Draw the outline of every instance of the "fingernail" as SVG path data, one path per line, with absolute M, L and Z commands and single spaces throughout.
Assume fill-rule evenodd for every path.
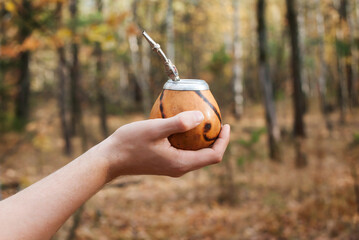
M 204 119 L 204 117 L 203 113 L 199 111 L 195 111 L 195 120 L 197 124 L 201 123 Z

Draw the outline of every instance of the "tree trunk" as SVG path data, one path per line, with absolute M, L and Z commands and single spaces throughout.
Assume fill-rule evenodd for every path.
M 149 90 L 149 82 L 147 81 L 149 76 L 149 71 L 147 72 L 140 71 L 144 69 L 142 68 L 141 70 L 139 62 L 141 61 L 140 56 L 138 40 L 136 35 L 133 34 L 129 36 L 129 41 L 131 56 L 132 70 L 135 77 L 135 79 L 139 87 L 140 87 L 141 93 L 143 112 L 147 115 L 149 114 L 151 107 L 151 100 Z M 133 22 L 137 22 L 137 8 L 138 0 L 137 0 L 133 2 Z M 148 64 L 146 61 L 145 65 Z
M 71 131 L 72 135 L 76 135 L 77 131 L 78 122 L 80 117 L 80 111 L 81 111 L 79 103 L 79 74 L 78 51 L 78 45 L 75 38 L 76 33 L 77 17 L 77 4 L 78 4 L 77 0 L 69 0 L 69 9 L 71 17 L 71 30 L 72 34 L 71 51 L 71 60 L 72 60 L 70 68 L 71 101 Z
M 68 122 L 67 118 L 66 95 L 66 88 L 67 82 L 66 65 L 65 50 L 63 46 L 57 47 L 58 63 L 58 67 L 57 71 L 58 75 L 58 101 L 59 115 L 60 119 L 63 138 L 65 143 L 64 147 L 64 151 L 66 155 L 70 155 L 72 151 L 71 136 Z M 62 14 L 62 3 L 58 2 L 56 10 L 56 20 L 59 28 L 61 26 Z
M 145 76 L 146 73 L 143 73 L 138 63 L 140 62 L 139 49 L 138 40 L 136 35 L 132 35 L 130 36 L 129 37 L 129 41 L 131 54 L 132 70 L 135 76 L 135 79 L 141 91 L 141 97 L 143 112 L 147 115 L 149 114 L 150 110 L 150 103 L 151 103 L 150 99 L 148 82 L 146 80 L 148 76 Z
M 99 114 L 100 126 L 102 133 L 103 137 L 107 138 L 108 134 L 107 114 L 106 107 L 106 100 L 105 95 L 103 90 L 104 82 L 103 59 L 103 53 L 100 42 L 96 42 L 95 45 L 96 67 L 96 71 L 95 78 L 97 94 L 97 98 L 99 106 Z M 97 10 L 99 14 L 102 14 L 102 10 L 103 6 L 102 0 L 97 0 L 96 2 L 97 6 Z
M 355 4 L 353 0 L 351 3 L 352 4 L 348 4 L 347 9 L 348 14 L 347 18 L 349 30 L 350 45 L 351 53 L 351 62 L 350 60 L 352 72 L 351 77 L 352 88 L 351 95 L 351 103 L 354 107 L 359 105 L 358 92 L 358 81 L 359 75 L 358 71 L 359 61 L 359 50 L 355 42 L 355 37 L 357 32 L 355 28 L 355 15 L 355 11 L 354 11 L 350 14 L 349 8 L 350 9 L 355 9 Z M 359 17 L 359 16 L 356 16 L 358 19 Z
M 83 151 L 87 150 L 87 137 L 85 127 L 83 121 L 82 114 L 82 110 L 80 104 L 80 95 L 81 91 L 80 82 L 80 67 L 78 58 L 79 48 L 76 38 L 78 13 L 77 6 L 78 8 L 78 0 L 69 0 L 69 9 L 72 23 L 71 26 L 72 37 L 71 42 L 71 57 L 72 61 L 70 66 L 71 94 L 71 131 L 72 135 L 76 135 L 78 130 L 81 138 L 82 146 Z
M 126 65 L 122 59 L 118 64 L 119 70 L 119 89 L 120 97 L 118 100 L 122 102 L 126 102 L 127 103 L 132 104 L 135 102 L 134 95 L 132 88 L 130 88 L 129 75 L 128 70 L 129 72 L 129 68 L 127 63 Z
M 346 9 L 347 1 L 345 0 L 341 0 L 338 10 L 339 15 L 340 19 L 338 25 L 336 29 L 337 52 L 336 57 L 337 55 L 337 60 L 338 82 L 338 103 L 340 110 L 340 121 L 341 125 L 346 123 L 346 118 L 348 98 L 348 94 L 350 93 L 347 83 L 351 83 L 350 82 L 348 77 L 347 82 L 345 80 L 346 76 L 345 65 L 345 57 L 338 43 L 339 42 L 345 43 L 345 39 L 344 35 L 343 28 L 345 28 L 346 13 Z
M 299 41 L 298 23 L 297 19 L 296 6 L 296 0 L 286 0 L 287 13 L 287 17 L 289 25 L 290 38 L 291 42 L 292 60 L 292 74 L 293 88 L 294 120 L 294 126 L 293 128 L 295 137 L 304 137 L 305 135 L 304 117 L 305 103 L 304 95 L 302 89 L 302 73 L 301 64 L 302 66 L 301 51 Z
M 166 25 L 167 45 L 166 53 L 168 58 L 174 63 L 175 61 L 175 53 L 174 34 L 174 28 L 173 21 L 174 23 L 173 17 L 174 19 L 173 12 L 173 0 L 167 0 L 167 4 L 168 4 L 167 8 Z
M 266 122 L 268 134 L 268 142 L 270 153 L 270 158 L 273 160 L 279 161 L 280 159 L 279 142 L 280 138 L 280 132 L 277 123 L 275 105 L 273 94 L 272 82 L 270 78 L 268 61 L 267 60 L 267 41 L 265 19 L 265 0 L 258 0 L 257 5 L 258 34 L 259 52 L 259 76 L 263 94 L 265 110 Z
M 316 12 L 316 20 L 317 24 L 316 28 L 317 32 L 317 36 L 319 40 L 318 50 L 319 54 L 319 68 L 318 81 L 317 83 L 319 95 L 320 109 L 326 124 L 326 128 L 331 131 L 331 125 L 332 125 L 328 115 L 326 98 L 327 88 L 326 69 L 326 65 L 324 56 L 325 52 L 325 47 L 324 43 L 325 33 L 324 18 L 321 9 L 321 4 L 320 0 L 316 0 L 317 11 Z
M 311 86 L 309 76 L 309 72 L 305 64 L 305 57 L 307 53 L 306 42 L 305 44 L 306 36 L 306 27 L 305 22 L 306 2 L 307 1 L 303 0 L 297 4 L 298 14 L 298 18 L 297 16 L 298 21 L 299 39 L 299 45 L 301 50 L 302 56 L 302 89 L 305 97 L 309 97 L 311 94 Z
M 233 28 L 234 33 L 233 46 L 233 54 L 234 58 L 233 69 L 233 77 L 232 82 L 233 86 L 234 104 L 234 113 L 237 119 L 240 119 L 243 113 L 243 71 L 241 61 L 242 55 L 243 49 L 242 51 L 242 46 L 239 34 L 239 0 L 233 0 L 232 4 L 233 4 L 234 13 L 233 18 Z
M 76 211 L 72 216 L 73 220 L 72 225 L 67 236 L 66 240 L 72 240 L 76 239 L 76 231 L 79 227 L 81 223 L 81 218 L 84 212 L 85 208 L 85 204 L 82 204 L 80 208 L 76 210 Z
M 58 101 L 60 120 L 61 122 L 62 134 L 65 142 L 64 151 L 66 155 L 70 155 L 72 151 L 71 141 L 71 137 L 69 125 L 67 120 L 66 99 L 66 73 L 65 75 L 66 68 L 66 64 L 64 47 L 60 47 L 57 49 L 58 57 L 58 69 L 59 85 Z
M 347 92 L 345 80 L 344 66 L 343 61 L 343 60 L 338 53 L 337 56 L 337 63 L 338 81 L 338 85 L 337 96 L 338 104 L 340 111 L 340 124 L 344 124 L 346 123 L 347 103 Z M 341 38 L 341 31 L 337 29 L 336 38 L 339 39 Z
M 21 126 L 25 123 L 28 117 L 29 107 L 30 85 L 29 67 L 30 57 L 30 51 L 21 51 L 19 58 L 19 71 L 20 71 L 18 80 L 17 85 L 17 92 L 15 100 L 15 115 Z M 21 21 L 19 28 L 19 40 L 22 44 L 31 34 L 31 29 L 22 22 Z M 31 6 L 31 1 L 27 0 L 22 0 L 22 4 L 21 8 L 22 12 L 22 18 L 26 23 L 26 19 L 29 19 L 30 17 L 32 5 Z
M 349 52 L 353 53 L 352 44 L 351 46 L 350 18 L 348 10 L 349 4 L 348 5 L 348 0 L 341 0 L 340 3 L 339 10 L 340 22 L 341 40 L 343 43 L 348 44 L 349 48 Z M 344 77 L 345 75 L 347 83 L 346 85 L 347 97 L 346 102 L 350 107 L 356 94 L 353 90 L 354 84 L 353 71 L 351 61 L 349 61 L 351 54 L 348 55 L 350 56 L 344 55 L 342 61 L 343 59 L 343 66 L 346 70 L 342 69 L 345 71 Z
M 324 56 L 324 41 L 325 31 L 323 13 L 322 15 L 321 9 L 320 0 L 316 0 L 317 12 L 316 10 L 317 31 L 317 35 L 319 40 L 319 44 L 318 48 L 319 52 L 319 62 L 320 60 L 319 66 L 318 87 L 319 94 L 320 100 L 320 108 L 325 119 L 326 119 L 326 110 L 325 112 L 326 104 L 326 68 Z

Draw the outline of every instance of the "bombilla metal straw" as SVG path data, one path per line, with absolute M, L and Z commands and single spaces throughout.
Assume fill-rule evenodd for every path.
M 142 33 L 151 46 L 153 51 L 157 52 L 160 57 L 165 65 L 166 72 L 170 79 L 171 79 L 174 81 L 178 81 L 180 80 L 179 75 L 177 69 L 173 63 L 168 59 L 160 47 L 160 45 L 153 40 L 144 30 Z

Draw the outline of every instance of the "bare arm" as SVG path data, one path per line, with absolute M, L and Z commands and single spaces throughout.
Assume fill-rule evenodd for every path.
M 224 126 L 218 139 L 212 147 L 196 151 L 184 151 L 173 148 L 166 138 L 173 133 L 186 131 L 198 125 L 203 119 L 203 115 L 198 112 L 184 112 L 172 118 L 141 121 L 126 125 L 120 128 L 112 135 L 67 165 L 38 182 L 18 193 L 0 202 L 0 229 L 1 239 L 25 239 L 49 239 L 71 215 L 80 206 L 104 186 L 108 182 L 120 175 L 147 174 L 163 175 L 178 177 L 190 171 L 212 164 L 220 162 L 229 141 L 229 125 Z

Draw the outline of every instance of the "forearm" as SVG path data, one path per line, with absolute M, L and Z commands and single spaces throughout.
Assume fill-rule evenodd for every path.
M 107 162 L 103 155 L 104 145 L 99 144 L 64 167 L 40 181 L 9 198 L 0 202 L 0 219 L 1 239 L 49 239 L 74 211 L 99 190 L 109 179 Z

